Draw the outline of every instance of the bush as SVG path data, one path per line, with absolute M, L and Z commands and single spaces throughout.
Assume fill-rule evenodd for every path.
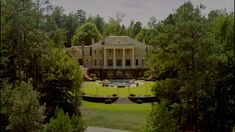
M 84 132 L 86 128 L 86 126 L 84 122 L 79 116 L 75 115 L 74 114 L 70 120 L 70 118 L 68 114 L 66 113 L 61 109 L 56 109 L 56 116 L 50 120 L 51 121 L 47 124 L 46 125 L 43 131 L 44 132 L 75 132 Z
M 165 104 L 157 104 L 153 105 L 152 110 L 150 113 L 150 114 L 147 119 L 147 121 L 143 129 L 144 132 L 175 132 L 179 130 L 178 127 L 177 123 L 172 114 L 165 105 Z
M 89 75 L 93 80 L 96 80 L 97 78 L 96 74 L 92 73 Z
M 135 94 L 131 93 L 130 96 L 132 97 L 137 96 Z
M 26 132 L 35 131 L 41 131 L 44 118 L 44 114 L 45 108 L 44 106 L 40 106 L 38 98 L 39 98 L 39 94 L 37 91 L 33 90 L 33 87 L 29 84 L 25 82 L 23 82 L 20 84 L 16 83 L 15 87 L 14 88 L 12 84 L 10 84 L 5 81 L 2 83 L 3 89 L 1 89 L 1 108 L 4 108 L 4 111 L 1 111 L 1 120 L 1 125 L 3 125 L 3 127 L 6 127 L 7 131 L 22 131 Z M 2 123 L 8 124 L 8 126 L 7 127 Z
M 113 97 L 116 97 L 118 95 L 116 94 L 112 94 Z
M 136 101 L 137 104 L 142 104 L 144 102 L 140 99 L 139 99 L 137 100 Z
M 112 102 L 112 100 L 111 99 L 107 99 L 106 101 L 105 99 L 105 104 L 111 104 Z

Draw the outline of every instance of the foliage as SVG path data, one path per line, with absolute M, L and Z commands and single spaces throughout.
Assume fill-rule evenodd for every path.
M 106 104 L 111 104 L 112 102 L 112 100 L 110 99 L 108 99 L 103 102 Z
M 81 74 L 80 67 L 78 63 L 67 54 L 65 50 L 59 49 L 53 49 L 49 55 L 45 57 L 45 62 L 47 65 L 45 68 L 45 73 L 43 77 L 45 81 L 40 89 L 41 93 L 43 93 L 44 96 L 41 97 L 41 102 L 45 102 L 47 107 L 47 112 L 48 114 L 47 119 L 48 119 L 55 114 L 54 113 L 56 106 L 62 108 L 65 112 L 69 112 L 70 116 L 73 113 L 79 113 L 78 108 L 80 104 L 79 97 L 80 93 L 80 87 L 82 79 Z
M 99 32 L 99 33 L 103 34 L 104 27 L 105 25 L 104 18 L 103 18 L 99 15 L 98 15 L 94 17 L 89 17 L 87 21 L 89 21 L 93 22 L 96 26 Z
M 137 99 L 136 102 L 138 104 L 142 104 L 144 102 L 140 99 Z
M 44 118 L 44 110 L 45 110 L 44 106 L 40 106 L 39 103 L 38 99 L 39 97 L 39 93 L 33 90 L 32 86 L 24 82 L 23 81 L 20 85 L 13 89 L 13 86 L 6 83 L 6 82 L 3 84 L 2 99 L 0 100 L 4 100 L 2 105 L 3 107 L 3 111 L 1 112 L 6 113 L 6 114 L 9 118 L 9 124 L 6 129 L 10 130 L 11 131 L 17 131 L 21 132 L 26 131 L 27 132 L 35 131 L 39 131 L 42 129 L 42 125 Z
M 73 117 L 71 119 L 68 114 L 63 112 L 63 110 L 61 109 L 57 109 L 56 116 L 50 120 L 50 121 L 45 127 L 43 130 L 45 132 L 59 132 L 57 131 L 64 132 L 82 132 L 86 130 L 85 125 L 81 118 L 75 115 L 71 116 Z
M 148 117 L 147 122 L 143 130 L 145 132 L 174 132 L 178 131 L 178 128 L 176 120 L 173 117 L 172 113 L 168 111 L 168 108 L 164 105 L 158 104 L 154 104 L 152 107 L 152 111 L 150 113 Z
M 126 30 L 125 26 L 120 24 L 120 23 L 122 19 L 123 18 L 118 18 L 115 20 L 114 18 L 110 18 L 109 22 L 105 24 L 104 29 L 104 34 L 108 36 L 112 36 L 110 35 L 116 36 L 114 35 L 119 36 L 124 35 L 126 34 Z
M 142 23 L 138 21 L 138 22 L 131 21 L 129 27 L 127 28 L 127 32 L 128 36 L 133 37 L 131 38 L 135 38 L 136 37 L 139 32 L 140 34 L 140 32 L 142 28 Z
M 91 22 L 86 22 L 86 23 L 81 26 L 82 27 L 77 28 L 76 32 L 75 33 L 72 38 L 72 41 L 73 45 L 81 45 L 83 43 L 86 45 L 90 45 L 92 44 L 92 40 L 93 38 L 96 43 L 101 38 L 100 33 L 99 33 L 97 28 L 95 24 Z
M 148 56 L 147 63 L 152 71 L 157 75 L 158 80 L 155 87 L 155 95 L 160 98 L 160 105 L 165 105 L 174 118 L 180 126 L 180 130 L 185 131 L 193 131 L 204 130 L 206 131 L 213 130 L 230 131 L 235 121 L 228 116 L 220 110 L 223 109 L 233 116 L 232 111 L 233 104 L 224 98 L 225 97 L 231 101 L 235 99 L 231 96 L 234 90 L 230 88 L 234 85 L 228 83 L 230 79 L 235 78 L 231 76 L 232 70 L 229 72 L 224 72 L 233 67 L 234 63 L 232 58 L 234 57 L 233 53 L 234 36 L 233 27 L 234 29 L 233 21 L 229 16 L 221 17 L 212 17 L 208 20 L 200 14 L 203 6 L 194 8 L 191 2 L 187 2 L 180 6 L 174 13 L 169 15 L 164 21 L 154 24 L 150 30 L 154 34 L 149 41 L 152 45 L 154 49 Z M 221 88 L 225 91 L 231 91 L 229 92 L 219 92 Z M 227 125 L 222 125 L 221 119 Z M 222 97 L 225 102 L 220 102 Z M 210 126 L 217 126 L 214 129 Z M 220 74 L 223 70 L 224 75 Z M 218 105 L 222 103 L 227 105 Z M 218 116 L 222 113 L 223 113 L 223 116 Z M 222 14 L 214 15 L 215 16 L 219 16 Z M 225 68 L 218 68 L 221 66 Z M 161 104 L 163 100 L 165 103 Z M 216 118 L 216 121 L 212 121 Z
M 93 73 L 89 75 L 93 80 L 96 80 L 97 79 L 97 75 Z

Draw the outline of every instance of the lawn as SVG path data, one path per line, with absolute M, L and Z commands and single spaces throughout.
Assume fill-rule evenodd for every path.
M 117 129 L 134 131 L 138 131 L 144 124 L 146 120 L 146 118 L 151 109 L 151 104 L 110 104 L 94 103 L 83 101 L 82 104 L 81 108 L 82 116 L 86 122 L 88 126 L 102 127 L 109 128 Z
M 117 88 L 103 87 L 103 86 L 98 84 L 95 82 L 83 82 L 82 88 L 84 93 L 91 95 L 102 96 L 110 96 L 115 93 L 116 94 L 121 97 L 126 97 L 130 94 L 132 93 L 138 96 L 151 95 L 153 94 L 151 90 L 155 83 L 155 82 L 146 81 L 142 81 L 143 84 L 138 86 L 139 87 L 122 88 Z

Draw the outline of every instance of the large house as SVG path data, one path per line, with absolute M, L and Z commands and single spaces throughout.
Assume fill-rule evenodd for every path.
M 135 78 L 143 76 L 145 69 L 146 71 L 145 62 L 145 58 L 150 49 L 150 46 L 146 45 L 143 41 L 143 43 L 131 38 L 127 36 L 110 36 L 96 43 L 92 39 L 92 45 L 84 46 L 74 46 L 70 49 L 74 55 L 79 61 L 80 65 L 84 65 L 82 66 L 89 69 L 88 70 L 89 74 L 93 73 L 94 74 L 101 78 Z

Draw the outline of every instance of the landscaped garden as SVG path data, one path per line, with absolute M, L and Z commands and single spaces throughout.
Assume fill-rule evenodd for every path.
M 120 97 L 126 97 L 130 94 L 135 94 L 136 96 L 140 96 L 153 95 L 152 88 L 154 86 L 155 82 L 149 81 L 139 81 L 143 84 L 138 85 L 140 86 L 133 87 L 119 88 L 103 86 L 99 84 L 96 82 L 83 82 L 82 89 L 82 90 L 85 94 L 97 96 L 113 96 L 111 95 L 115 94 Z
M 102 127 L 107 128 L 120 129 L 134 131 L 138 131 L 143 126 L 147 116 L 151 109 L 151 105 L 150 103 L 140 104 L 131 103 L 131 101 L 127 102 L 127 104 L 122 104 L 116 103 L 107 105 L 107 104 L 100 103 L 96 103 L 84 101 L 83 100 L 81 108 L 82 116 L 86 122 L 88 126 Z M 103 86 L 96 82 L 83 82 L 82 89 L 85 94 L 88 95 L 100 97 L 111 96 L 115 94 L 120 97 L 128 97 L 130 94 L 138 96 L 149 96 L 153 95 L 152 90 L 153 85 L 154 86 L 155 82 L 145 81 L 139 81 L 140 85 L 133 87 L 126 87 L 122 88 Z
M 85 120 L 88 126 L 102 127 L 107 128 L 120 129 L 134 131 L 138 131 L 143 126 L 147 116 L 151 109 L 151 105 L 150 103 L 142 104 L 113 104 L 109 105 L 100 103 L 94 103 L 83 101 L 82 103 L 81 110 L 83 119 Z

